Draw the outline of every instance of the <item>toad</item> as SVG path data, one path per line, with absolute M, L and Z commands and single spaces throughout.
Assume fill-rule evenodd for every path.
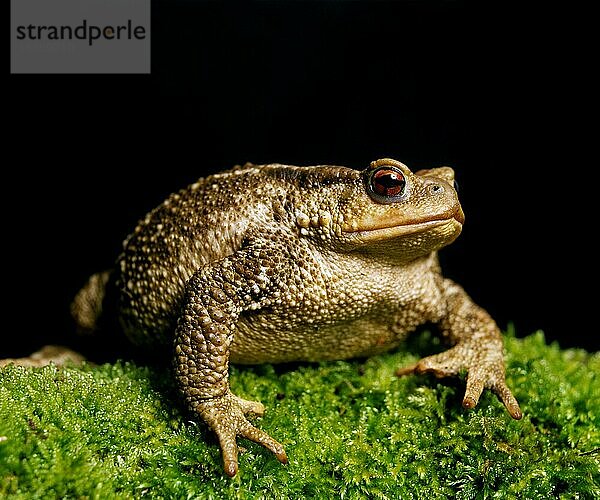
M 475 408 L 484 387 L 495 392 L 513 418 L 521 418 L 521 409 L 506 384 L 501 331 L 487 312 L 473 302 L 462 287 L 442 275 L 436 251 L 453 242 L 463 229 L 464 217 L 454 184 L 454 172 L 449 166 L 414 172 L 395 159 L 379 159 L 362 171 L 338 166 L 297 167 L 278 164 L 248 165 L 206 177 L 169 197 L 140 222 L 126 242 L 114 270 L 94 275 L 73 301 L 72 312 L 81 329 L 94 330 L 100 316 L 107 286 L 115 289 L 119 323 L 130 340 L 149 349 L 172 349 L 176 382 L 187 407 L 216 433 L 221 448 L 225 472 L 232 477 L 238 470 L 238 437 L 245 437 L 266 447 L 283 463 L 288 462 L 283 446 L 269 434 L 249 423 L 248 414 L 263 415 L 263 404 L 236 396 L 229 387 L 229 363 L 249 364 L 331 360 L 370 356 L 398 347 L 408 334 L 427 322 L 435 324 L 451 348 L 398 370 L 398 374 L 431 373 L 440 378 L 467 372 L 463 407 Z

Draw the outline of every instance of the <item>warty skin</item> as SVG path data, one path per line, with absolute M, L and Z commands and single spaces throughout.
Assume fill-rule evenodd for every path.
M 413 172 L 394 159 L 380 159 L 362 171 L 333 166 L 298 167 L 275 164 L 258 166 L 250 164 L 204 178 L 170 197 L 142 220 L 125 242 L 114 272 L 94 275 L 73 302 L 73 315 L 82 329 L 95 329 L 106 285 L 116 286 L 118 318 L 127 336 L 135 343 L 153 349 L 174 345 L 174 375 L 188 408 L 203 419 L 218 436 L 226 473 L 232 477 L 238 470 L 237 436 L 246 437 L 269 448 L 283 464 L 288 460 L 282 445 L 247 420 L 247 414 L 263 415 L 263 404 L 238 398 L 229 390 L 229 362 L 247 364 L 342 359 L 376 354 L 397 347 L 412 330 L 425 323 L 435 323 L 451 349 L 398 370 L 398 375 L 429 372 L 439 377 L 455 376 L 464 369 L 468 374 L 463 406 L 473 409 L 485 387 L 496 393 L 514 419 L 522 418 L 519 406 L 506 384 L 500 331 L 488 313 L 474 303 L 460 286 L 442 276 L 436 252 L 458 238 L 465 219 L 453 184 L 455 172 L 447 167 Z

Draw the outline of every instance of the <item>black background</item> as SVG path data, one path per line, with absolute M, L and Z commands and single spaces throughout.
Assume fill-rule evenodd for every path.
M 535 11 L 454 1 L 361 2 L 357 1 L 216 3 L 171 0 L 152 4 L 152 75 L 10 75 L 9 83 L 7 148 L 11 153 L 5 180 L 4 246 L 10 255 L 5 258 L 5 290 L 8 294 L 0 356 L 23 355 L 45 343 L 78 345 L 72 334 L 67 305 L 89 274 L 111 266 L 126 235 L 143 215 L 173 191 L 206 174 L 241 163 L 336 164 L 362 169 L 373 159 L 393 156 L 415 170 L 448 164 L 456 170 L 467 220 L 462 236 L 440 255 L 446 274 L 456 280 L 506 328 L 512 320 L 520 337 L 542 328 L 549 339 L 564 345 L 598 349 L 592 298 L 596 292 L 581 288 L 581 282 L 591 284 L 596 260 L 583 219 L 591 210 L 595 188 L 590 165 L 575 163 L 570 135 L 577 124 L 570 112 L 579 105 L 585 69 L 573 56 L 572 43 L 556 27 L 566 13 Z

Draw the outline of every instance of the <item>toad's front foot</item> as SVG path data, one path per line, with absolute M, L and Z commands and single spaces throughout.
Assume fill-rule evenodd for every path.
M 398 369 L 396 375 L 401 376 L 413 373 L 419 374 L 426 373 L 433 373 L 437 378 L 455 376 L 462 370 L 467 370 L 467 382 L 466 389 L 462 404 L 465 408 L 474 408 L 477 404 L 480 396 L 484 388 L 491 389 L 501 400 L 513 419 L 522 419 L 522 413 L 519 405 L 505 381 L 505 370 L 500 348 L 495 350 L 490 349 L 483 352 L 479 349 L 475 349 L 467 343 L 462 343 L 442 353 L 423 358 L 414 365 Z
M 264 412 L 264 407 L 261 403 L 244 400 L 227 391 L 226 395 L 201 401 L 195 408 L 213 431 L 217 434 L 222 452 L 225 472 L 232 477 L 238 472 L 238 455 L 237 436 L 242 436 L 260 444 L 272 451 L 280 462 L 287 464 L 288 460 L 283 446 L 266 433 L 250 424 L 245 415 L 250 413 L 261 416 Z

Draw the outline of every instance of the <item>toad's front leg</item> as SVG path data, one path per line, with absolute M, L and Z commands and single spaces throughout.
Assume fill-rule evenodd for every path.
M 398 375 L 413 373 L 432 373 L 438 377 L 456 376 L 461 370 L 467 370 L 467 384 L 463 402 L 465 408 L 475 407 L 484 388 L 490 389 L 497 394 L 513 418 L 519 420 L 522 416 L 521 409 L 505 381 L 505 371 L 501 333 L 495 322 L 485 310 L 475 304 L 460 286 L 449 280 L 443 280 L 443 292 L 447 306 L 446 315 L 439 323 L 442 334 L 450 343 L 454 344 L 452 348 L 439 354 L 423 358 L 414 365 L 397 370 Z
M 185 300 L 177 326 L 175 344 L 175 370 L 179 388 L 190 410 L 198 414 L 217 435 L 221 447 L 225 471 L 230 476 L 234 476 L 238 469 L 238 458 L 237 436 L 246 437 L 270 449 L 282 463 L 287 463 L 287 456 L 282 445 L 264 432 L 249 423 L 246 414 L 262 415 L 265 409 L 261 403 L 243 400 L 230 392 L 228 377 L 230 347 L 233 339 L 236 321 L 243 310 L 258 306 L 270 287 L 269 277 L 260 271 L 266 267 L 261 262 L 261 252 L 242 251 L 198 271 L 187 284 Z

